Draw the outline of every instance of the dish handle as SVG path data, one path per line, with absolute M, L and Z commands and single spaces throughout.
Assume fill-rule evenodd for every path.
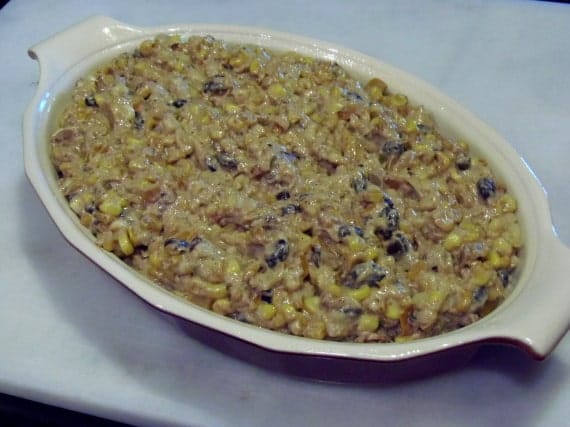
M 89 56 L 110 45 L 120 43 L 138 37 L 143 31 L 142 29 L 124 24 L 111 18 L 103 16 L 93 16 L 56 34 L 48 39 L 37 44 L 28 49 L 28 55 L 40 63 L 40 78 L 39 87 L 63 74 L 66 70 L 84 58 Z
M 570 249 L 553 234 L 551 234 L 541 253 L 538 255 L 533 275 L 529 278 L 530 286 L 523 291 L 515 303 L 528 311 L 516 314 L 510 319 L 505 319 L 504 329 L 505 334 L 501 336 L 509 341 L 514 340 L 514 344 L 530 353 L 535 359 L 542 360 L 549 355 L 570 329 Z

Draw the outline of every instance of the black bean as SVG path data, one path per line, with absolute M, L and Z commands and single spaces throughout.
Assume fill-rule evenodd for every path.
M 398 156 L 402 154 L 405 150 L 405 146 L 404 145 L 401 141 L 393 140 L 389 140 L 385 142 L 384 143 L 382 147 L 382 153 L 387 156 Z
M 285 161 L 289 163 L 292 163 L 300 159 L 299 158 L 295 153 L 293 153 L 285 150 L 281 150 L 278 155 L 277 158 Z
M 498 271 L 497 269 L 497 274 L 504 288 L 508 286 L 510 281 L 511 271 L 507 269 L 499 269 Z
M 145 121 L 141 113 L 137 111 L 135 111 L 134 118 L 134 127 L 139 130 L 143 128 Z
M 302 208 L 300 205 L 294 204 L 288 204 L 281 209 L 281 212 L 283 216 L 302 212 Z
M 473 297 L 476 302 L 482 304 L 487 300 L 488 295 L 488 291 L 486 287 L 482 286 L 479 287 L 473 291 Z
M 215 161 L 212 157 L 207 157 L 205 163 L 209 170 L 213 172 L 217 171 L 217 165 Z
M 410 251 L 411 245 L 409 241 L 406 237 L 399 233 L 397 233 L 394 239 L 388 245 L 386 249 L 387 253 L 397 258 Z
M 279 200 L 288 200 L 290 197 L 290 192 L 286 190 L 280 192 L 276 195 L 276 199 Z
M 223 82 L 218 79 L 214 79 L 214 80 L 207 81 L 203 86 L 203 91 L 212 95 L 218 96 L 222 96 L 226 94 L 229 90 L 229 88 L 225 86 Z
M 179 253 L 190 252 L 200 243 L 203 241 L 200 237 L 196 237 L 189 242 L 187 240 L 174 238 L 170 238 L 165 241 L 164 246 L 173 250 Z
M 91 107 L 98 107 L 98 105 L 94 96 L 90 95 L 90 96 L 85 97 L 84 102 L 86 106 Z
M 359 288 L 364 285 L 375 286 L 377 287 L 380 281 L 386 277 L 387 273 L 385 269 L 373 261 L 370 261 L 358 264 L 352 268 L 350 272 L 341 279 L 341 283 L 345 286 L 351 288 Z
M 172 104 L 174 107 L 179 108 L 183 107 L 187 102 L 187 100 L 185 99 L 178 99 L 174 101 L 173 100 Z
M 321 249 L 319 246 L 312 246 L 311 250 L 310 261 L 318 268 L 320 267 Z
M 342 225 L 339 227 L 338 234 L 339 238 L 341 239 L 350 235 L 351 233 L 351 227 L 348 225 Z
M 457 158 L 455 164 L 458 170 L 464 171 L 470 169 L 471 165 L 471 157 L 468 156 L 464 154 L 460 154 Z
M 346 91 L 345 94 L 346 98 L 352 101 L 362 101 L 363 99 L 363 97 L 359 94 L 356 92 L 350 91 Z
M 362 228 L 357 226 L 354 226 L 353 228 L 356 235 L 358 235 L 360 237 L 364 237 L 364 232 Z
M 478 180 L 477 185 L 477 189 L 479 194 L 482 198 L 486 200 L 490 197 L 494 195 L 496 191 L 496 186 L 495 181 L 491 178 L 485 177 Z
M 286 260 L 289 254 L 289 246 L 288 242 L 284 239 L 280 239 L 275 243 L 273 251 L 270 255 L 265 258 L 266 264 L 267 262 L 268 267 L 273 268 L 280 262 L 282 262 Z
M 340 311 L 350 317 L 355 317 L 360 316 L 363 312 L 364 311 L 360 308 L 356 307 L 342 307 Z
M 261 297 L 260 295 L 261 300 L 268 303 L 272 303 L 273 291 L 272 289 L 268 290 L 265 290 L 261 292 Z
M 368 181 L 366 176 L 362 171 L 358 171 L 356 175 L 352 181 L 352 186 L 354 190 L 358 193 L 362 192 L 366 190 L 368 185 Z
M 216 158 L 221 167 L 227 170 L 233 170 L 237 169 L 238 164 L 237 160 L 233 157 L 226 153 L 216 153 Z
M 385 195 L 384 196 L 384 202 L 386 206 L 390 208 L 394 208 L 394 204 L 392 200 L 389 196 Z
M 338 235 L 340 239 L 342 239 L 352 234 L 353 233 L 361 237 L 364 237 L 364 232 L 362 228 L 358 226 L 348 225 L 344 224 L 339 227 L 338 231 Z
M 394 207 L 392 201 L 389 206 L 388 204 L 379 212 L 379 216 L 385 218 L 385 226 L 379 226 L 374 229 L 374 233 L 379 237 L 383 237 L 386 241 L 392 237 L 394 231 L 398 229 L 399 225 L 399 214 L 398 210 Z

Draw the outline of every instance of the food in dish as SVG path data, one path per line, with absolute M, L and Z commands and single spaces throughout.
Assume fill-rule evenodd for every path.
M 163 35 L 143 42 L 134 52 L 122 54 L 78 81 L 51 140 L 51 156 L 61 190 L 83 226 L 91 231 L 99 245 L 164 287 L 194 303 L 235 319 L 286 333 L 320 339 L 363 342 L 399 342 L 435 335 L 467 325 L 490 313 L 510 292 L 522 242 L 517 215 L 517 202 L 482 159 L 470 151 L 467 143 L 443 137 L 428 111 L 411 104 L 404 94 L 392 93 L 380 77 L 360 82 L 335 63 L 249 45 L 232 45 L 210 37 Z

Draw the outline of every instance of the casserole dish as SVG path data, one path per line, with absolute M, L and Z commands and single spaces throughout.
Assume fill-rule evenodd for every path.
M 144 29 L 129 26 L 107 18 L 96 17 L 75 26 L 30 49 L 30 55 L 40 61 L 41 75 L 36 95 L 30 104 L 24 119 L 25 166 L 28 176 L 53 219 L 68 240 L 97 264 L 150 304 L 185 321 L 191 321 L 190 330 L 203 330 L 195 324 L 223 333 L 223 342 L 238 340 L 253 344 L 246 349 L 260 348 L 274 356 L 287 360 L 317 358 L 320 367 L 324 357 L 332 365 L 354 360 L 390 364 L 392 373 L 395 366 L 417 365 L 420 360 L 449 357 L 452 349 L 463 354 L 471 352 L 478 344 L 486 342 L 501 342 L 513 344 L 526 350 L 537 359 L 545 358 L 567 331 L 570 323 L 570 287 L 564 282 L 570 269 L 563 262 L 570 259 L 568 248 L 562 245 L 553 232 L 544 191 L 526 164 L 500 136 L 454 102 L 434 89 L 401 71 L 358 53 L 321 42 L 262 29 L 208 25 L 185 25 Z M 361 344 L 319 341 L 284 335 L 230 320 L 188 303 L 149 281 L 126 266 L 121 260 L 101 250 L 87 231 L 82 229 L 58 189 L 55 174 L 48 153 L 48 139 L 54 129 L 54 117 L 59 113 L 61 104 L 77 79 L 102 62 L 122 52 L 131 50 L 142 41 L 160 33 L 175 33 L 185 35 L 210 35 L 230 42 L 259 44 L 274 50 L 292 50 L 302 54 L 337 62 L 358 78 L 365 80 L 380 75 L 392 89 L 406 94 L 413 103 L 423 105 L 433 113 L 443 133 L 453 137 L 469 140 L 474 151 L 483 155 L 519 201 L 519 213 L 525 242 L 515 290 L 503 304 L 485 318 L 468 327 L 438 336 L 406 343 L 382 344 Z M 201 334 L 209 342 L 215 334 Z

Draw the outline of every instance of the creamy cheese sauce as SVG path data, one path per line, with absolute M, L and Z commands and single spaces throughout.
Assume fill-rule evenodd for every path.
M 392 92 L 380 78 L 360 83 L 338 64 L 255 46 L 233 45 L 211 38 L 162 35 L 142 43 L 135 52 L 122 54 L 78 81 L 51 141 L 51 155 L 62 191 L 81 223 L 93 233 L 98 244 L 164 287 L 194 303 L 235 319 L 286 333 L 320 339 L 365 342 L 399 342 L 438 334 L 465 326 L 488 314 L 509 294 L 522 243 L 515 200 L 481 158 L 471 153 L 467 143 L 442 136 L 429 112 L 410 103 L 405 95 Z

